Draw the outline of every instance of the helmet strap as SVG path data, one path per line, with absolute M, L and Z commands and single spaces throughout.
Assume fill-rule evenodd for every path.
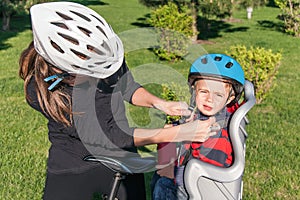
M 191 94 L 190 103 L 188 109 L 189 110 L 191 111 L 191 115 L 187 116 L 182 116 L 179 120 L 179 124 L 183 124 L 187 122 L 185 121 L 190 118 L 195 112 L 196 106 L 196 95 L 195 90 L 192 86 L 191 88 Z
M 225 107 L 222 109 L 214 115 L 213 116 L 209 116 L 205 115 L 198 110 L 197 111 L 195 120 L 196 119 L 203 121 L 207 120 L 211 117 L 215 117 L 216 121 L 216 123 L 220 125 L 221 128 L 223 128 L 227 126 L 228 125 L 229 117 L 228 112 L 226 112 L 226 108 Z

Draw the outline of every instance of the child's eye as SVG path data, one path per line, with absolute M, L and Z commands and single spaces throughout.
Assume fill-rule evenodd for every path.
M 198 89 L 198 92 L 203 94 L 207 94 L 208 92 L 209 91 L 205 90 L 200 89 L 199 91 Z
M 222 98 L 224 97 L 224 95 L 220 93 L 216 93 L 216 96 Z

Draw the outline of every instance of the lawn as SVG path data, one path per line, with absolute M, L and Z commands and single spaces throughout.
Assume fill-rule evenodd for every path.
M 299 151 L 300 137 L 297 131 L 300 130 L 300 123 L 298 123 L 300 100 L 300 70 L 298 66 L 300 62 L 299 50 L 300 38 L 294 38 L 283 33 L 281 30 L 282 23 L 276 17 L 280 10 L 273 7 L 255 9 L 251 20 L 246 19 L 246 12 L 237 12 L 234 16 L 237 22 L 212 21 L 210 29 L 199 34 L 205 41 L 199 48 L 202 51 L 224 53 L 231 45 L 240 44 L 248 46 L 262 47 L 273 50 L 275 52 L 282 51 L 283 59 L 276 82 L 276 87 L 262 104 L 257 105 L 249 112 L 250 125 L 247 127 L 249 137 L 247 141 L 246 168 L 244 174 L 244 199 L 300 199 L 300 166 Z M 31 40 L 30 21 L 28 16 L 17 16 L 12 19 L 12 30 L 10 32 L 0 32 L 0 199 L 26 199 L 27 200 L 41 199 L 45 175 L 47 152 L 49 146 L 45 119 L 26 104 L 23 92 L 23 81 L 18 77 L 18 56 Z M 151 10 L 139 4 L 137 0 L 103 0 L 99 4 L 99 1 L 81 1 L 101 14 L 109 22 L 117 33 L 121 35 L 130 35 L 131 31 L 140 33 L 139 28 L 145 27 L 145 19 Z M 187 60 L 176 63 L 162 62 L 143 45 L 131 49 L 126 46 L 126 58 L 131 69 L 137 72 L 142 67 L 148 67 L 149 63 L 154 70 L 161 66 L 162 70 L 155 74 L 163 75 L 161 71 L 172 72 L 176 80 L 185 80 L 189 63 Z M 144 127 L 158 126 L 152 119 L 153 113 L 151 109 L 148 116 L 143 113 L 149 109 L 137 109 L 128 107 L 130 122 Z M 153 87 L 153 84 L 150 84 L 149 90 L 159 96 L 161 87 Z M 154 83 L 154 86 L 159 82 L 141 79 L 148 88 L 148 83 Z M 139 37 L 134 35 L 128 42 L 137 43 Z M 151 174 L 147 174 L 147 185 Z M 151 75 L 145 74 L 146 78 Z

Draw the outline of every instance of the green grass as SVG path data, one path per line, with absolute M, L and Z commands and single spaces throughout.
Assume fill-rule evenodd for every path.
M 211 44 L 203 44 L 204 49 L 209 52 L 224 52 L 230 45 L 241 44 L 248 46 L 257 46 L 271 49 L 275 52 L 282 51 L 283 59 L 276 82 L 277 86 L 263 103 L 254 107 L 249 114 L 251 124 L 247 127 L 249 138 L 247 142 L 246 165 L 244 177 L 244 199 L 300 199 L 300 177 L 299 173 L 300 169 L 299 148 L 300 137 L 298 133 L 300 126 L 298 121 L 300 102 L 300 70 L 298 66 L 300 62 L 299 51 L 300 39 L 289 36 L 281 32 L 281 23 L 276 17 L 279 12 L 276 8 L 267 7 L 254 10 L 252 20 L 246 20 L 246 12 L 239 12 L 233 17 L 242 21 L 233 23 L 212 21 L 210 29 L 200 33 L 201 39 L 207 39 Z M 0 193 L 0 199 L 40 199 L 44 185 L 47 154 L 49 145 L 45 119 L 27 105 L 24 99 L 22 80 L 18 78 L 18 59 L 21 52 L 31 40 L 30 24 L 28 15 L 12 19 L 12 32 L 0 32 L 0 110 L 1 114 L 0 123 L 0 157 L 0 178 L 1 182 Z M 143 20 L 150 10 L 139 4 L 137 0 L 106 0 L 104 1 L 81 1 L 103 15 L 112 26 L 117 33 L 142 27 L 146 24 Z M 171 67 L 186 77 L 189 62 L 170 63 L 159 61 L 154 54 L 146 49 L 139 49 L 126 53 L 126 58 L 131 69 L 149 63 L 156 63 Z M 152 112 L 148 115 L 143 114 L 148 109 L 138 109 L 128 106 L 132 122 L 146 127 L 151 122 Z M 156 84 L 146 86 L 154 93 L 159 95 L 160 89 Z M 151 174 L 147 174 L 147 184 L 150 179 Z M 163 120 L 160 114 L 158 119 Z

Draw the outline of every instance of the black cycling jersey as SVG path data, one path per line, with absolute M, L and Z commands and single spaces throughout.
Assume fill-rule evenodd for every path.
M 47 167 L 49 172 L 57 174 L 69 172 L 76 173 L 80 173 L 97 165 L 95 163 L 91 163 L 81 160 L 87 155 L 98 153 L 98 148 L 100 153 L 105 151 L 110 152 L 114 149 L 136 152 L 133 140 L 133 134 L 134 128 L 129 127 L 125 113 L 125 108 L 124 101 L 131 102 L 131 98 L 134 92 L 141 86 L 135 82 L 125 63 L 116 74 L 106 79 L 98 80 L 92 97 L 80 96 L 83 101 L 79 104 L 85 103 L 87 107 L 91 107 L 95 108 L 94 113 L 96 115 L 91 117 L 95 120 L 90 123 L 85 123 L 83 127 L 81 125 L 86 121 L 80 122 L 81 118 L 85 113 L 88 117 L 92 114 L 85 111 L 87 110 L 76 110 L 81 113 L 74 113 L 74 122 L 71 127 L 67 127 L 61 123 L 56 121 L 43 112 L 38 102 L 35 86 L 36 82 L 33 77 L 28 84 L 27 90 L 30 100 L 27 101 L 33 108 L 40 112 L 48 119 L 49 139 L 51 143 Z M 71 95 L 83 94 L 82 89 L 86 83 L 82 83 L 73 87 L 61 83 L 62 88 Z M 95 105 L 89 105 L 85 99 L 92 99 Z M 93 128 L 92 122 L 99 124 Z M 100 127 L 102 131 L 98 131 L 97 127 Z M 105 141 L 101 141 L 104 137 Z M 82 91 L 77 92 L 78 89 Z

